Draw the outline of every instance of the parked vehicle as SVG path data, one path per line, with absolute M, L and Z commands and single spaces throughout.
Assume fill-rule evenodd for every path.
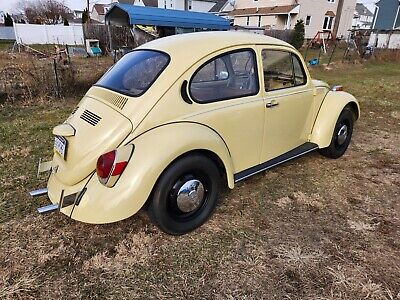
M 315 150 L 330 158 L 338 158 L 344 154 L 350 142 L 354 123 L 359 118 L 360 110 L 356 99 L 337 86 L 332 89 L 324 82 L 312 79 L 299 52 L 283 41 L 255 34 L 231 32 L 207 32 L 186 34 L 159 39 L 148 43 L 127 54 L 90 89 L 64 123 L 54 128 L 55 141 L 54 146 L 55 152 L 52 162 L 41 166 L 40 170 L 51 170 L 47 188 L 31 192 L 33 196 L 47 195 L 53 204 L 39 209 L 40 212 L 59 211 L 76 220 L 95 224 L 115 222 L 129 217 L 145 207 L 154 223 L 166 233 L 177 235 L 186 233 L 204 224 L 215 208 L 221 183 L 225 181 L 232 190 L 237 182 L 277 165 Z

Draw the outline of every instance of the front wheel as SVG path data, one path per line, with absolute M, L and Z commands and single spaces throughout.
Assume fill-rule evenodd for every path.
M 207 220 L 214 210 L 217 200 L 220 184 L 220 176 L 219 171 L 213 161 L 206 157 L 201 155 L 196 154 L 184 157 L 180 159 L 167 168 L 161 176 L 157 183 L 150 203 L 148 207 L 148 213 L 153 222 L 162 230 L 167 233 L 174 235 L 180 235 L 191 231 L 200 226 Z
M 331 158 L 335 159 L 341 157 L 345 152 L 349 146 L 353 130 L 353 127 L 355 118 L 353 113 L 350 108 L 345 108 L 341 113 L 337 121 L 333 134 L 330 145 L 328 147 L 320 149 L 320 153 L 325 156 Z

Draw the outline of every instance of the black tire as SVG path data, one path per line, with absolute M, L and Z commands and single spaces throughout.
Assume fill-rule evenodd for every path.
M 344 154 L 348 147 L 350 143 L 352 135 L 355 117 L 352 111 L 349 107 L 345 107 L 339 116 L 333 134 L 330 145 L 328 147 L 320 149 L 319 152 L 324 156 L 330 158 L 336 159 L 340 157 Z M 347 128 L 347 132 L 345 140 L 343 140 L 343 134 L 342 136 L 342 140 L 339 136 L 339 132 L 343 132 L 343 128 Z
M 193 154 L 182 158 L 175 162 L 166 169 L 159 179 L 152 194 L 152 198 L 148 207 L 148 213 L 152 221 L 163 231 L 169 234 L 176 235 L 181 235 L 189 232 L 200 226 L 210 217 L 216 206 L 220 185 L 220 173 L 213 161 L 203 155 Z M 182 210 L 182 203 L 188 204 L 188 202 L 182 202 L 183 196 L 190 204 L 194 206 L 193 210 L 189 211 Z M 195 200 L 190 197 L 193 191 Z M 190 186 L 190 189 L 184 188 Z M 197 184 L 197 188 L 193 187 Z

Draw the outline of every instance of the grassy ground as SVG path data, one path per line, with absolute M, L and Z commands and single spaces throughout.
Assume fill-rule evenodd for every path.
M 35 208 L 46 203 L 45 199 L 31 200 L 26 191 L 44 186 L 46 179 L 35 179 L 35 166 L 39 157 L 50 158 L 52 145 L 51 128 L 64 120 L 79 99 L 73 99 L 27 107 L 21 106 L 1 107 L 0 115 L 0 298 L 13 299 L 141 298 L 208 299 L 400 299 L 400 175 L 400 84 L 400 63 L 345 65 L 336 63 L 329 72 L 319 67 L 312 69 L 313 76 L 333 84 L 341 84 L 360 100 L 363 115 L 355 128 L 352 144 L 343 158 L 336 160 L 326 159 L 314 153 L 243 181 L 233 190 L 223 189 L 217 210 L 210 221 L 193 233 L 180 237 L 167 236 L 154 227 L 143 212 L 121 222 L 100 226 L 79 223 L 59 214 L 43 216 L 36 214 Z

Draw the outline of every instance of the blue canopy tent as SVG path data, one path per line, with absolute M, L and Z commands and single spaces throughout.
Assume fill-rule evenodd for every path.
M 107 24 L 123 26 L 140 25 L 175 28 L 176 34 L 179 28 L 184 29 L 185 32 L 189 31 L 212 30 L 228 30 L 230 25 L 228 20 L 212 14 L 187 11 L 175 10 L 149 7 L 145 7 L 126 4 L 115 4 L 107 13 L 105 17 Z

